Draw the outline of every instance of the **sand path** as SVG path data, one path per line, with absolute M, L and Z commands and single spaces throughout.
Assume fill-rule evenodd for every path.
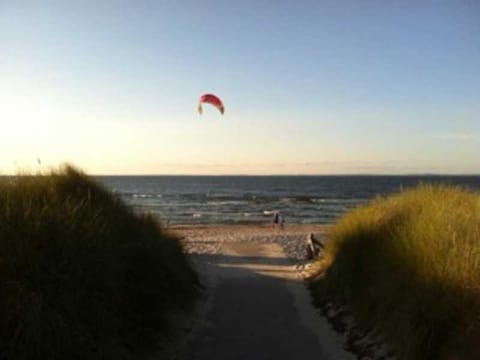
M 292 259 L 287 258 L 281 246 L 277 243 L 226 241 L 219 243 L 204 241 L 202 243 L 214 243 L 216 250 L 214 254 L 200 254 L 192 255 L 197 263 L 203 265 L 203 272 L 209 276 L 209 299 L 200 325 L 192 334 L 180 358 L 184 360 L 249 359 L 300 359 L 333 360 L 354 359 L 353 355 L 341 350 L 341 339 L 331 329 L 325 319 L 321 318 L 311 304 L 310 296 L 298 272 Z

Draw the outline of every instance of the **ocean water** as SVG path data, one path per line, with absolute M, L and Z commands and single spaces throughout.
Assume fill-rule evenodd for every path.
M 105 186 L 138 211 L 147 211 L 157 215 L 162 222 L 172 224 L 233 224 L 270 222 L 274 211 L 281 211 L 287 223 L 314 223 L 325 224 L 332 223 L 345 212 L 376 197 L 398 192 L 421 183 L 449 184 L 463 187 L 480 192 L 480 176 L 111 176 L 98 178 Z

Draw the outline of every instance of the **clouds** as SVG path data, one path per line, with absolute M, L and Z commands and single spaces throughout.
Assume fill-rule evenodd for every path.
M 306 167 L 317 168 L 329 169 L 334 168 L 338 170 L 353 171 L 373 171 L 377 170 L 382 172 L 388 170 L 399 170 L 402 166 L 399 162 L 393 161 L 378 161 L 359 160 L 355 161 L 328 161 L 310 162 L 306 162 L 302 164 Z
M 480 142 L 480 133 L 469 133 L 466 132 L 462 133 L 448 133 L 432 134 L 428 136 L 435 139 L 444 140 L 456 141 L 467 142 L 472 142 L 470 141 Z
M 299 162 L 264 162 L 260 161 L 242 162 L 204 163 L 174 162 L 159 162 L 155 164 L 151 164 L 154 173 L 174 174 L 219 175 L 298 175 L 337 174 L 384 174 L 401 173 L 405 169 L 412 169 L 408 165 L 397 162 L 380 162 L 360 160 L 361 161 L 321 161 L 315 162 L 311 161 Z

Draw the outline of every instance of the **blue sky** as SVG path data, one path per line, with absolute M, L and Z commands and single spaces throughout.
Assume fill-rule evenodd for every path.
M 41 1 L 0 1 L 0 114 L 4 127 L 0 135 L 0 173 L 7 173 L 70 162 L 96 174 L 303 174 L 355 173 L 480 173 L 480 3 L 476 1 L 208 1 Z M 213 92 L 223 99 L 227 110 L 223 117 L 212 108 L 207 108 L 201 117 L 195 112 L 197 99 L 203 92 Z

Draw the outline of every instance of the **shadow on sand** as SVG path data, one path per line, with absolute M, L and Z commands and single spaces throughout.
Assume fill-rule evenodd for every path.
M 231 244 L 226 246 L 224 253 L 219 255 L 192 255 L 193 260 L 205 267 L 211 282 L 206 285 L 208 296 L 206 311 L 197 330 L 193 332 L 181 359 L 213 360 L 218 359 L 271 359 L 280 360 L 284 359 L 321 360 L 331 359 L 328 349 L 335 341 L 333 333 L 322 338 L 319 333 L 327 333 L 321 328 L 329 325 L 314 323 L 320 318 L 311 304 L 310 294 L 295 269 L 295 262 L 285 257 L 277 244 Z

